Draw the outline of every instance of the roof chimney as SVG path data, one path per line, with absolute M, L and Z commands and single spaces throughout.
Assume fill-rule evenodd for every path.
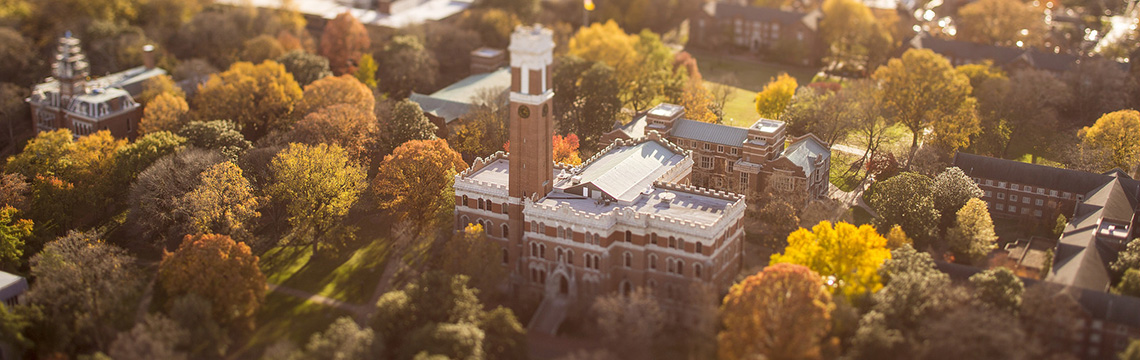
M 149 44 L 142 47 L 143 55 L 144 65 L 147 70 L 151 70 L 155 68 L 155 60 L 154 53 L 155 47 Z

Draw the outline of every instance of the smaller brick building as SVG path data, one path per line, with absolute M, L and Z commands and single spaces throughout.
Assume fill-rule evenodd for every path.
M 781 9 L 752 6 L 727 2 L 716 1 L 707 3 L 701 12 L 691 19 L 694 38 L 700 40 L 693 43 L 715 47 L 733 46 L 754 53 L 764 55 L 779 61 L 804 66 L 819 66 L 825 49 L 825 45 L 819 33 L 818 26 L 824 14 L 818 9 L 808 12 L 785 11 Z

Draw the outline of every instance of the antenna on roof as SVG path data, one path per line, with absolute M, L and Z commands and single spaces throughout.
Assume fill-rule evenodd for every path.
M 72 36 L 72 34 L 70 30 L 67 30 L 65 33 L 65 37 L 67 38 L 71 38 Z

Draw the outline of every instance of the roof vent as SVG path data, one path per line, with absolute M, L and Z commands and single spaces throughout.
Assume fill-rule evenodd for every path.
M 577 185 L 581 183 L 582 179 L 583 178 L 579 175 L 575 176 L 574 175 L 571 179 L 572 185 Z
M 667 204 L 672 202 L 676 198 L 676 194 L 675 194 L 671 192 L 665 192 L 658 196 L 660 197 L 659 198 L 660 202 L 663 203 Z

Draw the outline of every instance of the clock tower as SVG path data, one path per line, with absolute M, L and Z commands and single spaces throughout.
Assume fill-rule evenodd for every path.
M 512 35 L 509 48 L 512 80 L 509 97 L 510 101 L 509 122 L 510 135 L 509 194 L 513 202 L 534 196 L 543 197 L 553 189 L 553 157 L 552 138 L 554 131 L 552 101 L 554 94 L 552 88 L 552 53 L 554 46 L 551 30 L 538 25 L 517 27 Z

